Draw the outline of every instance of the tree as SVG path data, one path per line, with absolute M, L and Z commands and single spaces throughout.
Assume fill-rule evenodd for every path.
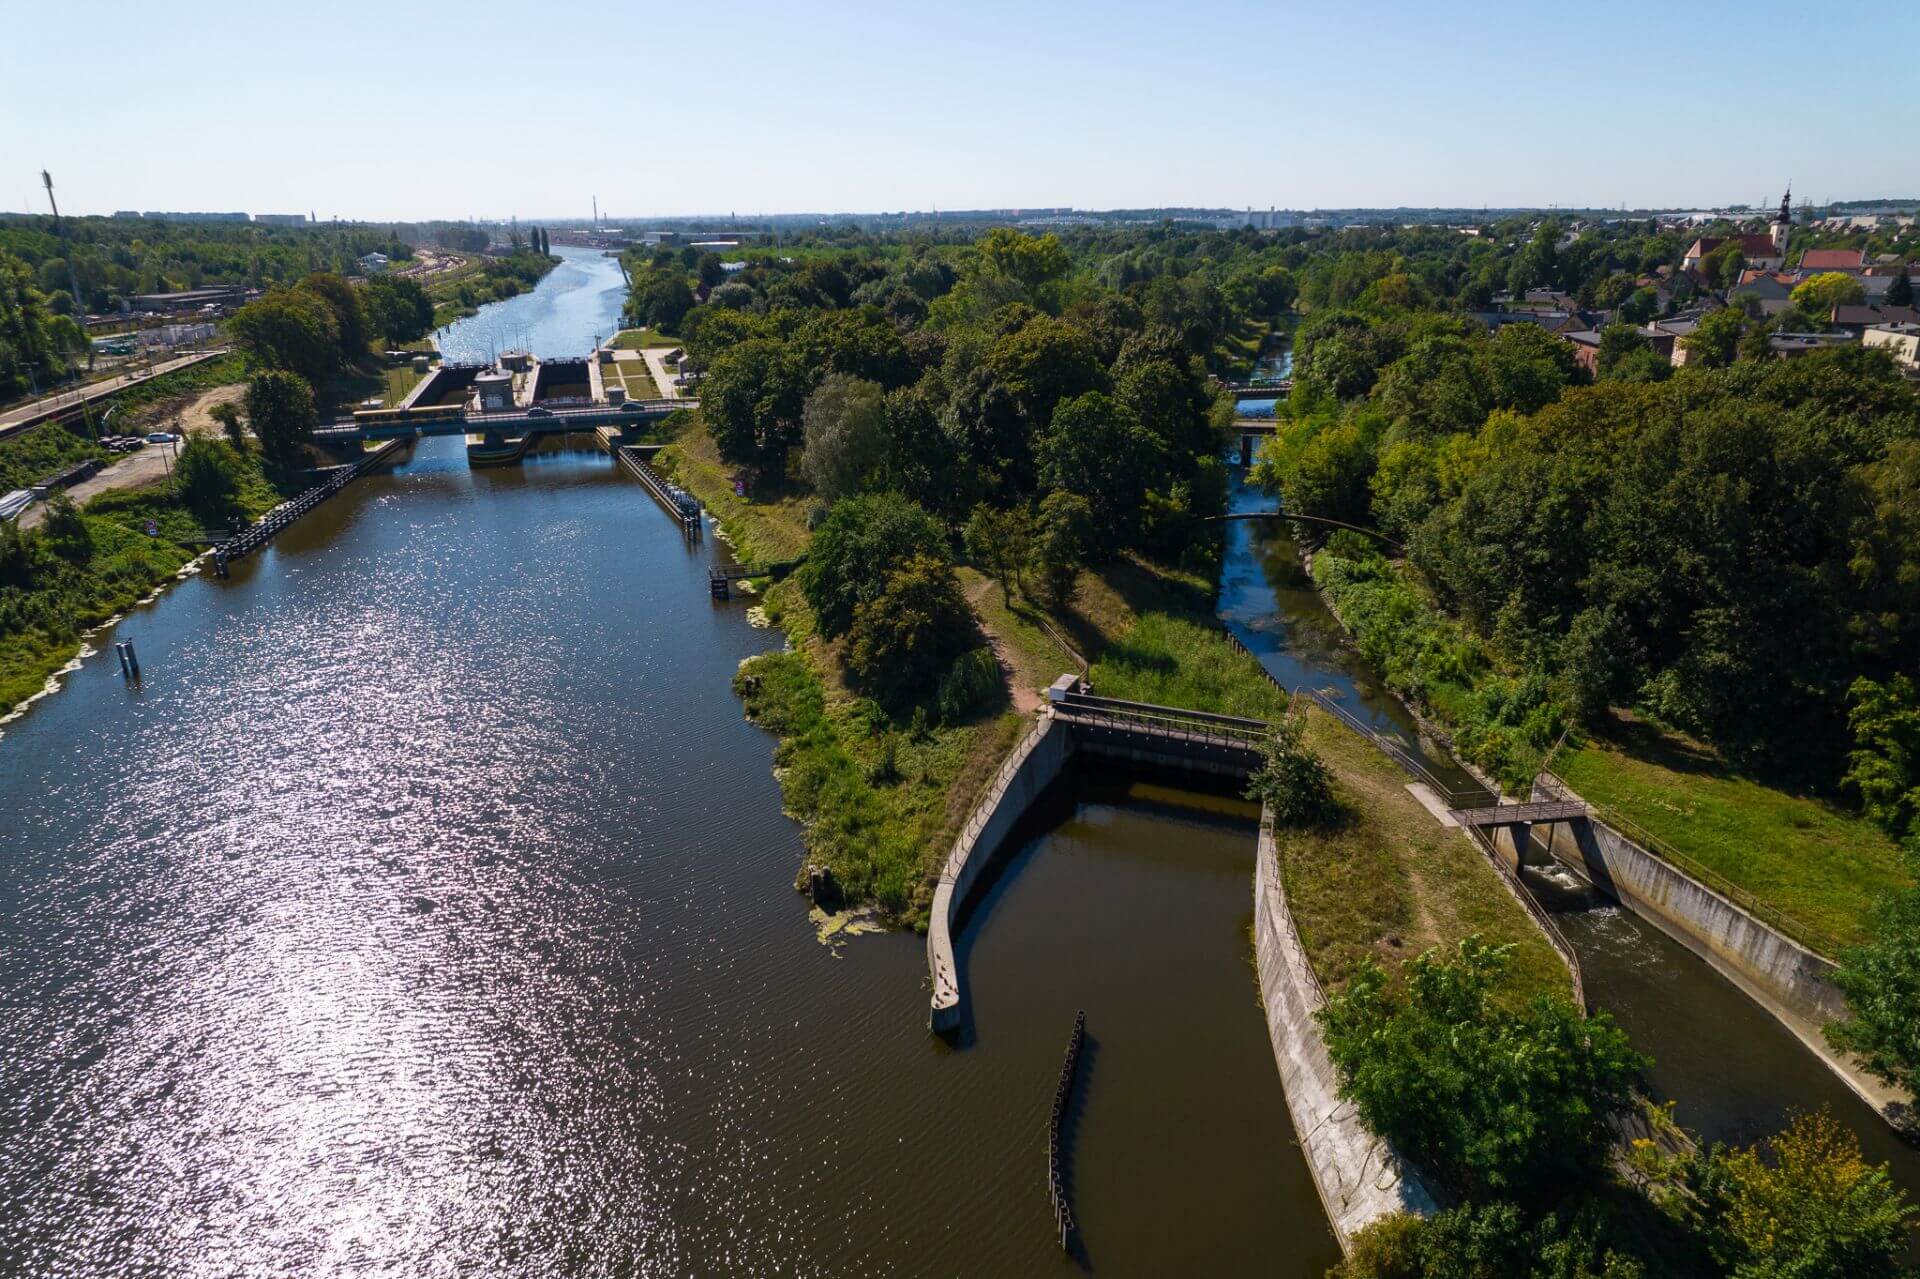
M 1882 682 L 1859 676 L 1847 694 L 1851 705 L 1849 723 L 1854 745 L 1842 784 L 1859 797 L 1866 813 L 1897 837 L 1912 831 L 1920 814 L 1920 702 L 1913 681 L 1903 674 Z
M 238 451 L 244 452 L 246 428 L 239 405 L 231 401 L 222 401 L 209 409 L 209 416 L 219 423 L 228 442 Z
M 240 455 L 227 442 L 202 436 L 189 437 L 174 466 L 174 474 L 181 500 L 201 519 L 220 520 L 230 516 L 238 493 L 243 465 Z
M 1028 559 L 1031 539 L 1030 522 L 1024 510 L 1018 507 L 1002 511 L 984 502 L 975 506 L 963 532 L 964 547 L 971 560 L 985 569 L 1002 587 L 1003 599 L 1010 604 L 1012 590 L 1018 584 L 1020 570 Z
M 1895 267 L 1896 273 L 1885 295 L 1884 302 L 1887 307 L 1912 307 L 1915 295 L 1908 265 L 1902 262 Z
M 1130 409 L 1103 393 L 1092 392 L 1061 402 L 1036 444 L 1036 478 L 1043 488 L 1078 493 L 1086 497 L 1092 510 L 1094 537 L 1113 550 L 1132 543 L 1139 533 L 1142 510 L 1151 481 L 1163 458 Z
M 1094 538 L 1092 509 L 1086 498 L 1076 493 L 1055 490 L 1040 502 L 1030 543 L 1032 565 L 1039 573 L 1048 602 L 1058 608 L 1067 601 L 1078 573 L 1092 553 Z
M 1885 1081 L 1910 1092 L 1920 1088 L 1920 888 L 1908 888 L 1886 896 L 1875 908 L 1869 942 L 1844 951 L 1833 979 L 1847 997 L 1849 1017 L 1826 1028 L 1827 1039 L 1839 1050 L 1858 1055 L 1868 1070 Z M 1908 862 L 1913 872 L 1920 872 L 1920 851 L 1912 840 L 1908 845 Z
M 1858 279 L 1843 272 L 1828 272 L 1813 276 L 1795 287 L 1790 296 L 1792 302 L 1808 313 L 1823 318 L 1829 317 L 1835 307 L 1843 305 L 1857 305 L 1864 301 L 1864 287 Z
M 359 290 L 338 275 L 328 272 L 315 272 L 302 279 L 296 287 L 319 298 L 332 312 L 336 325 L 338 348 L 335 356 L 341 367 L 362 363 L 370 349 L 373 333 Z
M 1692 1162 L 1687 1177 L 1698 1204 L 1691 1213 L 1714 1255 L 1735 1279 L 1854 1279 L 1859 1276 L 1892 1276 L 1899 1272 L 1914 1211 L 1883 1165 L 1866 1165 L 1857 1138 L 1824 1112 L 1797 1115 L 1785 1131 L 1745 1149 L 1717 1148 Z
M 676 269 L 654 269 L 643 274 L 634 281 L 632 295 L 628 303 L 629 312 L 638 324 L 673 333 L 696 303 L 683 271 Z
M 896 493 L 875 493 L 838 502 L 817 529 L 806 560 L 795 576 L 813 613 L 821 636 L 834 639 L 850 630 L 858 606 L 877 597 L 886 587 L 887 573 L 917 556 L 946 560 L 948 540 L 944 529 L 922 508 Z
M 83 564 L 92 556 L 93 544 L 91 532 L 80 512 L 65 492 L 56 494 L 50 499 L 47 512 L 42 523 L 41 534 L 49 548 L 62 559 L 74 564 Z
M 268 462 L 276 467 L 289 468 L 302 461 L 305 446 L 311 443 L 318 418 L 311 386 L 295 373 L 269 370 L 258 374 L 250 382 L 245 396 L 247 418 Z
M 1096 357 L 1090 336 L 1076 325 L 1050 317 L 1039 316 L 995 341 L 986 363 L 996 382 L 1014 398 L 1032 424 L 1047 421 L 1060 401 L 1090 391 L 1104 389 L 1107 378 Z
M 424 288 L 416 280 L 392 275 L 379 275 L 370 280 L 365 289 L 367 308 L 371 325 L 392 344 L 400 345 L 420 340 L 433 328 L 434 307 Z
M 727 275 L 718 254 L 708 252 L 700 255 L 696 263 L 695 269 L 700 284 L 709 290 L 723 281 Z
M 1304 742 L 1304 722 L 1291 713 L 1272 725 L 1270 735 L 1261 743 L 1262 765 L 1249 779 L 1245 797 L 1261 802 L 1279 825 L 1291 827 L 1308 826 L 1329 822 L 1340 811 L 1332 789 L 1330 770 L 1316 752 Z
M 1071 266 L 1070 258 L 1056 235 L 1050 233 L 1041 237 L 1035 237 L 1011 228 L 997 227 L 983 236 L 978 245 L 982 260 L 995 272 L 1016 281 L 1029 290 L 1036 290 L 1066 274 Z
M 1620 323 L 1606 326 L 1602 331 L 1596 359 L 1596 372 L 1599 377 L 1606 378 L 1614 372 L 1615 367 L 1628 357 L 1642 350 L 1651 350 L 1651 344 L 1640 335 L 1636 327 L 1629 324 Z
M 277 289 L 241 307 L 227 323 L 235 343 L 263 368 L 296 374 L 311 386 L 325 383 L 339 364 L 340 334 L 336 315 L 318 296 L 307 290 Z
M 1725 307 L 1710 313 L 1701 319 L 1693 332 L 1679 339 L 1680 345 L 1687 353 L 1687 364 L 1693 367 L 1717 368 L 1731 365 L 1737 357 L 1739 340 L 1747 321 L 1742 312 L 1732 307 Z
M 916 553 L 886 575 L 881 591 L 857 604 L 848 634 L 848 665 L 859 684 L 884 705 L 897 707 L 931 700 L 942 677 L 958 654 L 975 643 L 973 619 L 952 571 L 942 556 Z
M 875 383 L 836 373 L 825 379 L 805 401 L 803 412 L 804 449 L 800 470 L 817 495 L 829 503 L 860 493 L 870 475 L 884 460 L 886 441 L 884 397 L 881 387 Z
M 802 415 L 809 382 L 805 368 L 785 343 L 773 338 L 753 338 L 733 345 L 713 358 L 701 386 L 701 413 L 724 461 L 756 467 L 761 476 L 779 479 L 785 475 L 788 451 L 802 438 Z
M 1408 964 L 1404 995 L 1389 994 L 1387 972 L 1369 960 L 1318 1015 L 1337 1074 L 1340 1097 L 1355 1103 L 1370 1130 L 1392 1142 L 1454 1192 L 1468 1197 L 1535 1189 L 1592 1167 L 1610 1141 L 1609 1118 L 1631 1106 L 1633 1080 L 1646 1063 L 1604 1012 L 1585 1019 L 1568 1000 L 1538 997 L 1523 1011 L 1503 1010 L 1490 997 L 1508 964 L 1510 947 L 1489 947 L 1471 936 L 1451 956 L 1435 949 Z
M 1722 290 L 1732 287 L 1739 279 L 1747 261 L 1739 239 L 1728 239 L 1706 254 L 1699 265 L 1710 287 Z

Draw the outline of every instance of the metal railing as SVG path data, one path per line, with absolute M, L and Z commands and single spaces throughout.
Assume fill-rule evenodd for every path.
M 1084 1038 L 1086 1013 L 1081 1009 L 1076 1015 L 1053 1099 L 1048 1126 L 1048 1181 L 1056 1228 L 1061 1249 L 1067 1251 L 1076 1224 L 1062 1179 L 1062 1134 Z
M 1259 747 L 1272 733 L 1272 725 L 1265 721 L 1133 702 L 1075 693 L 1054 704 L 1055 713 L 1072 722 L 1101 724 L 1173 739 Z
M 1484 806 L 1489 796 L 1483 788 L 1455 789 L 1446 785 L 1399 739 L 1375 730 L 1333 699 L 1318 690 L 1302 688 L 1295 692 L 1337 718 L 1345 725 L 1369 741 L 1403 769 L 1434 791 L 1443 804 L 1451 809 Z
M 969 848 L 991 816 L 1005 787 L 1030 755 L 1041 737 L 1049 729 L 1049 721 L 1043 718 L 1015 747 L 983 791 L 970 816 L 957 834 L 942 868 L 938 882 L 952 886 L 955 878 L 955 859 L 963 847 Z
M 1504 859 L 1485 832 L 1478 827 L 1462 824 L 1462 828 L 1479 847 L 1485 857 L 1502 877 L 1511 892 L 1545 935 L 1568 969 L 1572 980 L 1575 1003 L 1584 1013 L 1587 1009 L 1582 968 L 1576 951 L 1550 914 L 1540 904 L 1520 878 L 1518 872 L 1508 867 Z M 1516 842 L 1516 860 L 1520 855 L 1520 848 Z
M 1534 785 L 1560 798 L 1577 799 L 1586 805 L 1591 819 L 1600 820 L 1656 859 L 1664 861 L 1775 930 L 1827 958 L 1836 958 L 1846 945 L 1842 939 L 1761 900 L 1608 805 L 1596 803 L 1579 795 L 1563 777 L 1544 769 L 1535 778 Z

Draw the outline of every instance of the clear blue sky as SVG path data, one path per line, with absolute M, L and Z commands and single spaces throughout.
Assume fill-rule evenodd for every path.
M 593 195 L 614 215 L 1039 206 L 1705 205 L 1777 199 L 1783 181 L 1813 200 L 1920 194 L 1920 4 L 1642 3 L 1593 4 L 1245 3 L 720 3 L 253 3 L 0 0 L 0 209 L 46 208 L 37 173 L 50 167 L 64 208 L 298 211 L 363 218 L 586 216 Z

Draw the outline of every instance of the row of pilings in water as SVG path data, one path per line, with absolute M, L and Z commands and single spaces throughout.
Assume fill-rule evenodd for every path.
M 1086 1015 L 1082 1010 L 1077 1012 L 1057 1083 L 1048 1123 L 1047 1157 L 1049 1190 L 1061 1250 L 1068 1251 L 1075 1222 L 1062 1177 L 1062 1131 L 1070 1101 L 1084 1039 Z
M 239 534 L 214 548 L 211 554 L 214 574 L 222 578 L 228 577 L 230 561 L 243 557 L 264 545 L 278 533 L 356 479 L 384 461 L 408 441 L 405 436 L 390 441 L 374 452 L 354 463 L 334 470 L 326 479 L 275 507 Z

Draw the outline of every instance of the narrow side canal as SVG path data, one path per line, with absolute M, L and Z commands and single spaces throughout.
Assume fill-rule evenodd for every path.
M 1676 1119 L 1708 1141 L 1747 1142 L 1782 1128 L 1794 1111 L 1826 1109 L 1857 1134 L 1870 1160 L 1890 1162 L 1896 1180 L 1920 1199 L 1920 1152 L 1907 1144 L 1772 1016 L 1692 953 L 1640 919 L 1597 896 L 1568 872 L 1528 870 L 1525 880 L 1553 913 L 1580 957 L 1588 998 L 1614 1015 L 1639 1049 L 1656 1059 L 1649 1080 L 1657 1094 L 1676 1102 Z M 1299 548 L 1282 522 L 1230 522 L 1219 607 L 1221 617 L 1288 689 L 1304 685 L 1327 692 L 1376 730 L 1402 739 L 1449 787 L 1470 788 L 1473 780 L 1432 742 L 1422 742 L 1414 719 L 1352 648 L 1300 563 Z M 1271 509 L 1273 498 L 1236 480 L 1233 510 Z

